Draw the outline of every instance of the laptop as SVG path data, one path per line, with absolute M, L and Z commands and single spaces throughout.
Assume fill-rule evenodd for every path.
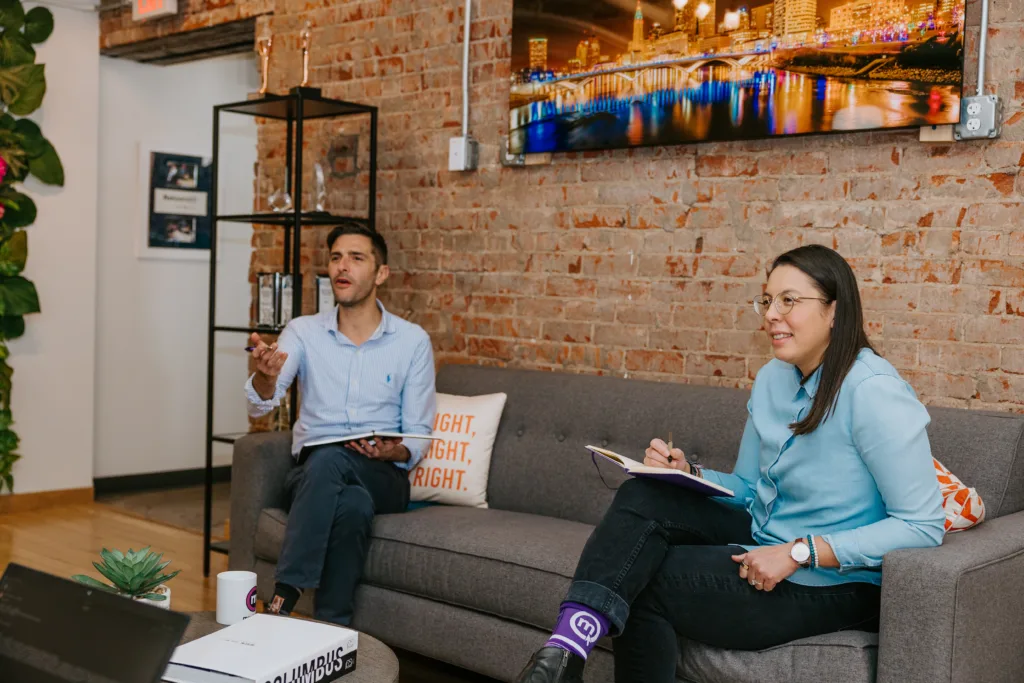
M 0 580 L 0 682 L 10 683 L 158 683 L 189 621 L 189 616 L 162 609 L 16 564 L 10 563 Z

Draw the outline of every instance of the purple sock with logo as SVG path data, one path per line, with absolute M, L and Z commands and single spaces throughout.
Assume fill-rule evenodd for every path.
M 609 630 L 609 623 L 605 617 L 591 608 L 581 604 L 570 602 L 564 602 L 561 606 L 559 617 L 551 638 L 545 643 L 545 647 L 553 646 L 561 648 L 578 655 L 586 659 L 599 638 L 607 634 Z

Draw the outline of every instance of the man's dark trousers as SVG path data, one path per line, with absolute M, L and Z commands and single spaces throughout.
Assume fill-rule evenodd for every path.
M 350 625 L 354 606 L 354 591 L 361 578 L 368 550 L 373 515 L 405 511 L 409 501 L 408 473 L 393 463 L 371 459 L 339 444 L 326 444 L 302 450 L 298 465 L 289 472 L 286 483 L 290 495 L 291 505 L 284 541 L 276 569 L 276 581 L 303 589 L 315 588 L 314 615 L 317 619 L 344 625 Z

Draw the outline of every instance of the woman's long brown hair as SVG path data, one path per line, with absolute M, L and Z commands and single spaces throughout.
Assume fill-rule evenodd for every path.
M 833 411 L 842 383 L 862 348 L 873 349 L 864 330 L 864 320 L 857 281 L 851 267 L 837 252 L 822 245 L 806 245 L 784 253 L 776 258 L 769 270 L 769 274 L 777 267 L 787 265 L 797 268 L 813 280 L 822 297 L 837 304 L 830 341 L 823 358 L 818 389 L 810 411 L 803 419 L 790 425 L 795 435 L 812 433 Z

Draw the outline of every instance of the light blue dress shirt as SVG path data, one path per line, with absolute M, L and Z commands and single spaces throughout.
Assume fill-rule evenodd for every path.
M 337 329 L 338 307 L 319 314 L 299 317 L 289 322 L 278 338 L 278 348 L 288 354 L 272 398 L 264 401 L 255 390 L 251 375 L 245 385 L 249 416 L 260 417 L 279 404 L 294 379 L 298 376 L 301 397 L 299 411 L 293 430 L 292 455 L 297 455 L 306 443 L 374 430 L 431 435 L 436 412 L 435 371 L 431 340 L 421 327 L 390 314 L 378 300 L 382 316 L 380 325 L 366 342 L 358 347 Z M 394 463 L 400 468 L 411 470 L 419 463 L 431 441 L 407 438 L 404 443 L 411 455 L 407 463 Z
M 833 549 L 841 568 L 798 569 L 789 579 L 803 585 L 832 585 L 853 581 L 880 584 L 883 556 L 892 549 L 939 546 L 944 536 L 944 512 L 926 430 L 930 417 L 914 392 L 890 363 L 864 348 L 842 383 L 833 412 L 810 434 L 794 436 L 789 425 L 801 420 L 810 410 L 820 379 L 820 368 L 803 383 L 798 368 L 774 358 L 758 372 L 748 405 L 748 417 L 733 474 L 704 470 L 705 478 L 735 491 L 735 497 L 720 502 L 744 507 L 752 515 L 752 536 L 760 546 L 782 544 L 810 534 L 823 537 Z

